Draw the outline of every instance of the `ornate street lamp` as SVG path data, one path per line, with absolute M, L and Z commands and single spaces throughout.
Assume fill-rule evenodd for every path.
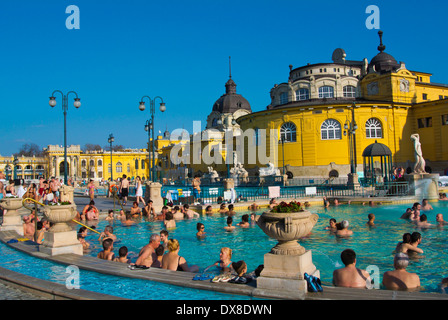
M 155 105 L 155 100 L 160 99 L 161 101 L 159 109 L 162 113 L 166 110 L 166 106 L 161 97 L 157 96 L 153 99 L 148 96 L 143 96 L 140 102 L 139 107 L 140 110 L 143 111 L 145 110 L 145 102 L 143 101 L 146 97 L 150 103 L 150 111 L 151 119 L 147 120 L 144 128 L 148 133 L 148 151 L 149 159 L 148 163 L 150 166 L 149 170 L 150 176 L 150 180 L 154 182 L 155 180 L 155 141 L 154 132 L 155 128 L 154 127 Z M 150 140 L 152 136 L 152 141 Z M 151 158 L 152 155 L 152 160 Z
M 351 174 L 355 174 L 356 172 L 357 161 L 356 152 L 356 131 L 358 127 L 355 120 L 354 111 L 356 105 L 357 104 L 353 103 L 351 113 L 352 113 L 352 117 L 351 121 L 347 119 L 344 125 L 344 136 L 348 135 L 349 139 L 350 159 L 351 170 Z
M 108 141 L 110 145 L 110 159 L 111 165 L 110 163 L 111 169 L 111 183 L 113 180 L 113 170 L 112 153 L 113 149 L 112 148 L 112 144 L 114 141 L 114 137 L 112 133 L 111 133 L 108 138 Z
M 65 94 L 59 90 L 55 90 L 50 98 L 49 104 L 52 108 L 56 106 L 56 102 L 55 93 L 60 93 L 62 97 L 62 108 L 64 116 L 64 184 L 66 185 L 68 184 L 67 171 L 67 140 L 66 119 L 68 107 L 68 96 L 73 93 L 76 97 L 74 99 L 74 106 L 77 110 L 81 105 L 80 98 L 78 98 L 78 96 L 76 92 L 72 91 L 70 91 L 66 94 Z

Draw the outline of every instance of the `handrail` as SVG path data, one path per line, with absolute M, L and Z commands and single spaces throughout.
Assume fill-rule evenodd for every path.
M 31 211 L 35 210 L 35 208 L 33 209 L 30 208 L 25 205 L 26 200 L 27 201 L 31 201 L 42 206 L 46 206 L 44 204 L 34 199 L 30 198 L 26 198 L 22 200 L 22 203 L 23 207 Z
M 86 227 L 86 228 L 99 234 L 102 234 L 96 230 L 89 227 L 81 223 L 74 219 L 72 219 L 72 221 L 77 223 L 84 227 Z

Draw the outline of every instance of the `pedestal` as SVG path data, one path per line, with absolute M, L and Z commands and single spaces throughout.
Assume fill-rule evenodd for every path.
M 7 210 L 3 217 L 3 223 L 0 230 L 4 231 L 11 230 L 16 231 L 19 235 L 23 236 L 23 225 L 22 221 L 21 216 L 18 211 L 22 206 L 22 198 L 4 198 L 0 201 L 0 205 L 3 209 Z
M 422 174 L 412 173 L 404 176 L 405 180 L 409 183 L 410 194 L 415 194 L 416 197 L 423 199 L 434 200 L 439 198 L 439 191 L 438 186 L 439 174 L 428 174 L 430 173 Z
M 145 202 L 146 200 L 146 203 L 149 199 L 153 201 L 153 206 L 156 213 L 160 213 L 163 206 L 163 199 L 161 195 L 161 190 L 162 186 L 160 183 L 156 182 L 150 182 L 146 184 Z
M 45 239 L 41 246 L 39 246 L 39 251 L 52 256 L 62 254 L 74 254 L 83 255 L 83 248 L 81 243 L 77 239 L 77 233 L 74 229 L 73 231 L 59 232 L 50 232 L 50 231 L 45 234 Z
M 230 179 L 224 179 L 224 190 L 226 191 L 234 188 L 235 186 L 234 179 L 228 178 Z
M 348 174 L 348 178 L 347 185 L 349 186 L 358 187 L 360 186 L 358 178 L 359 178 L 357 173 L 350 173 Z
M 268 253 L 264 255 L 264 268 L 257 280 L 257 288 L 253 294 L 262 295 L 275 296 L 276 291 L 279 297 L 284 297 L 285 293 L 292 299 L 304 299 L 305 295 L 307 292 L 307 283 L 304 279 L 304 273 L 318 277 L 320 277 L 320 273 L 312 262 L 312 255 L 310 250 L 300 255 L 279 255 Z

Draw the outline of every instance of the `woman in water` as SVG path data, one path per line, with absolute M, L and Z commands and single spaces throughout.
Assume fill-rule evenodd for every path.
M 232 251 L 231 249 L 227 247 L 222 247 L 220 253 L 220 260 L 211 265 L 207 267 L 204 271 L 205 272 L 210 268 L 215 266 L 219 268 L 222 272 L 230 272 L 232 269 L 232 263 L 231 259 L 232 255 Z
M 163 255 L 162 262 L 162 269 L 166 269 L 176 271 L 198 272 L 199 268 L 197 265 L 189 266 L 185 258 L 178 255 L 180 247 L 178 240 L 174 239 L 169 239 L 167 245 L 168 250 L 169 252 Z

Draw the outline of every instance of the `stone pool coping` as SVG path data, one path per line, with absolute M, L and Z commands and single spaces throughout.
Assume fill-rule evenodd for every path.
M 82 269 L 115 276 L 142 279 L 197 289 L 265 299 L 304 300 L 448 300 L 448 295 L 437 293 L 407 292 L 402 291 L 355 289 L 324 286 L 324 291 L 320 293 L 309 293 L 305 295 L 298 294 L 294 296 L 282 292 L 264 291 L 256 288 L 256 280 L 246 284 L 214 283 L 207 281 L 192 281 L 194 273 L 166 270 L 157 268 L 130 270 L 126 264 L 98 259 L 90 256 L 81 256 L 73 254 L 68 254 L 53 256 L 46 255 L 38 251 L 38 245 L 24 242 L 6 243 L 11 239 L 21 238 L 15 231 L 0 231 L 0 241 L 13 248 L 36 257 L 65 265 L 75 265 Z M 31 277 L 5 269 L 7 271 L 1 273 L 0 281 L 31 291 L 35 294 L 40 294 L 58 299 L 74 299 L 78 300 L 85 299 L 103 300 L 122 299 L 118 297 L 98 293 L 80 289 L 70 290 L 59 284 Z

